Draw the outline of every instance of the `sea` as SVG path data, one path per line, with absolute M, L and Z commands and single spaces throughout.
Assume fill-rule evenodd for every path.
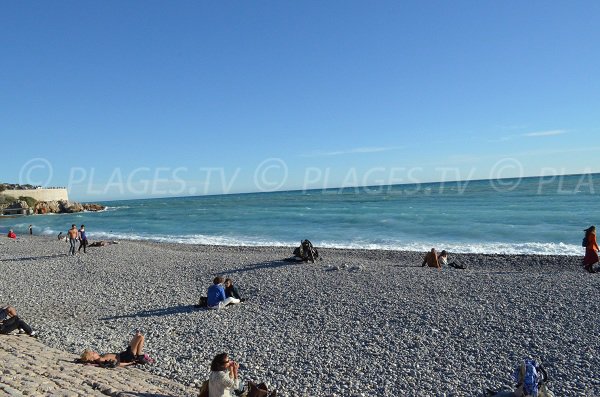
M 426 251 L 433 247 L 459 253 L 543 254 L 554 255 L 583 255 L 583 229 L 600 222 L 598 199 L 600 191 L 600 174 L 412 184 L 311 190 L 126 200 L 102 202 L 108 208 L 101 212 L 23 216 L 14 218 L 0 218 L 0 230 L 5 231 L 13 227 L 18 234 L 26 233 L 31 223 L 35 234 L 54 235 L 67 230 L 71 224 L 85 224 L 90 240 L 127 239 L 192 244 L 251 246 L 296 246 L 304 239 L 309 239 L 318 247 Z

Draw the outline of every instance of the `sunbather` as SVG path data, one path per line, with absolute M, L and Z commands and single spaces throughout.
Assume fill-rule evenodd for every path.
M 143 352 L 144 343 L 145 339 L 140 330 L 137 330 L 129 345 L 126 350 L 120 353 L 109 353 L 101 355 L 94 351 L 86 349 L 82 354 L 79 362 L 83 363 L 96 364 L 103 366 L 107 365 L 114 366 L 126 366 L 134 364 L 146 364 L 152 361 Z

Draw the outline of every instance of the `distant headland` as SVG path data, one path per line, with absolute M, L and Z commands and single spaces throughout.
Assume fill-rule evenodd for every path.
M 44 188 L 40 186 L 0 183 L 0 215 L 26 215 L 56 213 L 73 213 L 85 211 L 101 211 L 107 207 L 97 204 L 91 204 L 75 202 L 69 200 L 67 188 L 61 187 L 50 187 Z

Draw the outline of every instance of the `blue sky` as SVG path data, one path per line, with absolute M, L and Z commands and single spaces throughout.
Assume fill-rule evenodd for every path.
M 316 2 L 246 1 L 211 2 L 181 1 L 24 2 L 2 3 L 0 15 L 0 40 L 2 51 L 0 74 L 0 135 L 13 143 L 3 146 L 9 163 L 0 169 L 0 180 L 68 186 L 74 198 L 83 200 L 311 188 L 600 171 L 597 160 L 600 100 L 599 2 L 498 1 L 494 2 L 458 1 L 373 2 L 339 1 Z

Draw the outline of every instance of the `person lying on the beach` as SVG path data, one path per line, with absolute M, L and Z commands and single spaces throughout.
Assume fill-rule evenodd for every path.
M 18 329 L 23 331 L 30 336 L 35 337 L 37 334 L 31 327 L 17 316 L 17 313 L 15 308 L 11 306 L 7 306 L 0 308 L 0 334 L 9 334 Z
M 439 271 L 441 268 L 435 248 L 432 248 L 430 252 L 428 252 L 424 258 L 422 265 L 422 267 L 426 266 L 427 265 L 430 267 L 438 268 Z
M 101 355 L 94 351 L 86 349 L 82 354 L 78 362 L 86 364 L 96 364 L 100 366 L 108 366 L 113 367 L 120 366 L 122 367 L 135 364 L 147 364 L 153 362 L 148 356 L 143 353 L 144 341 L 144 337 L 140 331 L 137 329 L 135 334 L 126 350 L 120 353 L 109 353 Z
M 213 283 L 208 289 L 207 294 L 207 304 L 209 308 L 218 309 L 226 306 L 230 304 L 236 304 L 240 303 L 240 299 L 237 299 L 233 297 L 226 297 L 225 290 L 223 285 L 224 281 L 223 277 L 218 276 L 214 278 Z
M 225 294 L 227 298 L 232 297 L 241 301 L 239 302 L 244 302 L 245 300 L 246 299 L 242 298 L 237 287 L 235 286 L 230 278 L 228 278 L 224 280 Z
M 12 239 L 16 239 L 16 235 L 12 229 L 10 229 L 7 235 L 7 237 Z

